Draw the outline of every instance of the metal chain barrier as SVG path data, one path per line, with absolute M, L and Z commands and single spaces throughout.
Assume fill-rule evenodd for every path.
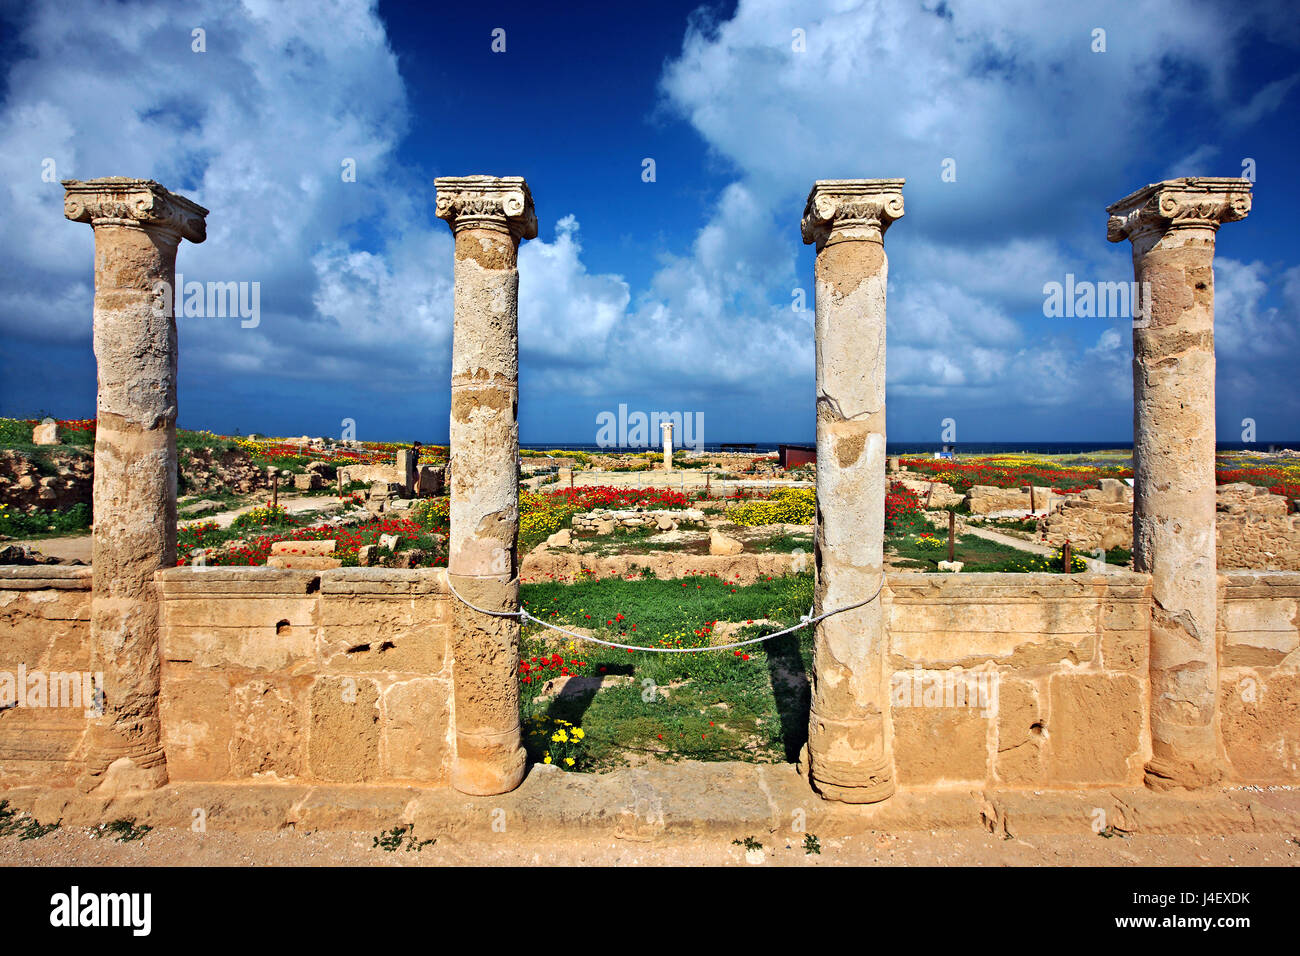
M 521 620 L 529 620 L 546 628 L 566 635 L 572 638 L 622 650 L 658 653 L 698 653 L 736 649 L 776 638 L 815 624 L 829 617 L 859 608 L 869 604 L 877 598 L 883 589 L 885 578 L 883 573 L 878 587 L 870 597 L 862 601 L 814 616 L 812 607 L 806 615 L 802 615 L 800 623 L 767 635 L 727 644 L 693 648 L 661 648 L 623 644 L 577 633 L 557 625 L 548 623 L 522 608 L 517 611 L 494 611 L 478 607 L 467 600 L 455 590 L 449 571 L 446 576 L 449 590 L 459 601 L 474 611 L 496 617 L 517 617 Z

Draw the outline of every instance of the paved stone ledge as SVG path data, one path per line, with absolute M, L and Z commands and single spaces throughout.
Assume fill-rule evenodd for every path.
M 34 565 L 0 565 L 0 590 L 33 590 L 46 589 L 69 590 L 90 590 L 92 583 L 92 568 L 85 566 Z
M 509 794 L 473 799 L 446 788 L 278 783 L 173 784 L 152 793 L 112 798 L 85 795 L 71 788 L 18 787 L 2 793 L 12 806 L 28 811 L 44 823 L 60 819 L 64 826 L 84 826 L 126 818 L 156 827 L 190 828 L 196 808 L 204 811 L 208 831 L 305 830 L 378 830 L 413 822 L 420 834 L 434 835 L 516 833 L 578 832 L 649 843 L 661 836 L 790 832 L 798 824 L 822 837 L 867 831 L 986 830 L 1005 836 L 1094 832 L 1107 826 L 1120 834 L 1294 833 L 1300 813 L 1300 788 L 1218 790 L 1189 795 L 1159 793 L 1141 788 L 1107 788 L 1091 790 L 910 790 L 903 787 L 889 800 L 871 806 L 828 803 L 813 793 L 794 765 L 683 762 L 675 765 L 624 770 L 600 775 L 567 773 L 535 766 L 519 789 Z

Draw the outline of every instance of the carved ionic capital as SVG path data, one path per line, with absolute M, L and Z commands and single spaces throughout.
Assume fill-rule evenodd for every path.
M 1108 214 L 1107 239 L 1116 242 L 1151 233 L 1163 233 L 1171 229 L 1195 227 L 1217 229 L 1222 223 L 1244 219 L 1251 210 L 1251 181 L 1236 178 L 1216 177 L 1191 177 L 1165 181 L 1149 185 L 1107 207 Z
M 173 193 L 154 181 L 122 177 L 107 177 L 88 181 L 66 180 L 61 183 L 65 189 L 65 215 L 68 220 L 93 224 L 130 225 L 166 232 L 198 244 L 205 240 L 207 209 L 182 196 Z
M 466 228 L 483 228 L 509 233 L 515 240 L 536 238 L 537 222 L 531 193 L 523 177 L 498 177 L 475 175 L 462 177 L 440 177 L 435 180 L 437 217 L 446 220 L 454 233 Z
M 803 240 L 807 244 L 815 243 L 819 252 L 827 243 L 851 239 L 863 239 L 880 242 L 889 225 L 904 214 L 903 179 L 880 179 L 876 180 L 817 180 L 809 195 L 801 224 Z

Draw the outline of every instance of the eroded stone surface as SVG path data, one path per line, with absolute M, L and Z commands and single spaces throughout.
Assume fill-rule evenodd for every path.
M 444 177 L 437 180 L 437 216 L 447 220 L 455 236 L 455 277 L 450 438 L 451 499 L 448 580 L 457 593 L 477 607 L 500 611 L 518 610 L 518 423 L 517 247 L 521 239 L 536 236 L 537 226 L 530 193 L 522 177 Z M 455 667 L 456 760 L 451 783 L 462 792 L 484 795 L 508 792 L 522 781 L 525 760 L 518 714 L 519 619 L 484 614 L 457 600 L 453 611 L 452 640 Z
M 207 210 L 149 180 L 113 178 L 86 182 L 64 181 L 66 218 L 92 224 L 95 236 L 95 284 L 93 346 L 98 370 L 97 423 L 94 457 L 93 597 L 91 621 L 93 667 L 104 672 L 104 715 L 92 724 L 85 789 L 105 785 L 110 766 L 115 789 L 150 788 L 167 782 L 159 721 L 158 603 L 153 580 L 154 572 L 175 563 L 177 462 L 175 428 L 177 412 L 177 340 L 173 306 L 176 252 L 182 238 L 203 242 Z
M 868 600 L 882 588 L 885 479 L 885 307 L 888 262 L 882 245 L 884 229 L 903 214 L 902 180 L 834 180 L 816 182 L 809 196 L 802 225 L 804 242 L 816 244 L 815 291 L 817 434 L 816 612 L 847 607 Z M 889 734 L 882 603 L 878 599 L 820 622 L 816 629 L 808 751 L 811 782 L 825 798 L 868 804 L 890 797 L 895 785 Z
M 1147 305 L 1134 320 L 1134 460 L 1135 466 L 1133 568 L 1152 575 L 1151 664 L 1152 759 L 1146 772 L 1150 786 L 1201 786 L 1217 780 L 1221 772 L 1215 729 L 1217 682 L 1216 628 L 1214 275 L 1215 236 L 1220 223 L 1245 218 L 1251 207 L 1251 183 L 1238 179 L 1185 178 L 1150 185 L 1109 206 L 1108 240 L 1131 240 L 1135 276 Z

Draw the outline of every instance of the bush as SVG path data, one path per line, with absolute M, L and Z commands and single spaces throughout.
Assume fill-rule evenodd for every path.
M 11 506 L 0 504 L 0 533 L 12 537 L 38 537 L 53 533 L 65 533 L 83 531 L 91 526 L 91 507 L 83 502 L 66 509 L 55 511 L 35 509 L 25 513 Z
M 814 489 L 793 488 L 776 491 L 769 500 L 752 500 L 728 509 L 727 516 L 734 524 L 745 526 L 754 526 L 777 523 L 808 524 L 814 520 L 816 513 L 816 495 Z
M 410 509 L 410 517 L 420 527 L 430 531 L 445 531 L 449 526 L 449 497 L 423 499 Z
M 260 529 L 273 526 L 293 523 L 293 520 L 283 506 L 274 506 L 268 505 L 250 510 L 235 517 L 230 526 L 233 529 Z

